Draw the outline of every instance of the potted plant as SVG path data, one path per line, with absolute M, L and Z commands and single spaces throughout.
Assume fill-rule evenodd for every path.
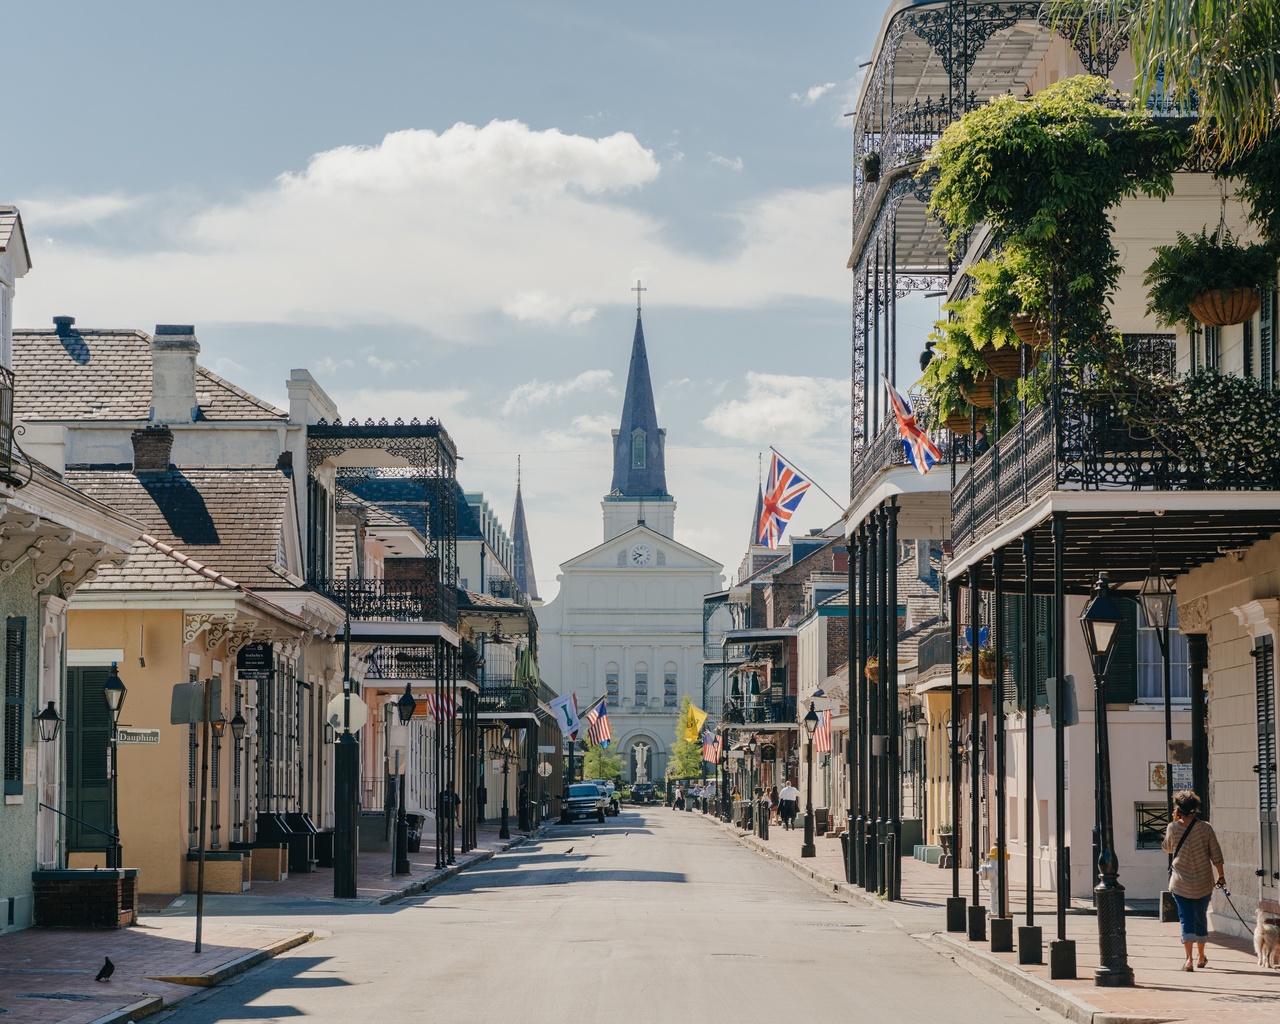
M 870 682 L 875 683 L 879 683 L 879 657 L 873 655 L 866 660 L 864 672 L 866 679 Z
M 1178 232 L 1174 244 L 1155 247 L 1156 258 L 1148 268 L 1144 281 L 1148 288 L 1148 313 L 1154 314 L 1163 326 L 1186 324 L 1192 319 L 1208 326 L 1222 326 L 1246 322 L 1257 312 L 1261 301 L 1260 289 L 1275 284 L 1277 270 L 1276 254 L 1269 247 L 1259 244 L 1243 245 L 1223 225 L 1212 236 L 1206 228 L 1193 236 Z
M 986 421 L 982 408 L 991 408 L 994 404 L 993 377 L 979 355 L 963 322 L 956 318 L 936 322 L 929 339 L 934 345 L 934 356 L 925 369 L 921 384 L 928 395 L 935 425 L 944 424 L 956 434 L 969 434 L 971 406 L 978 407 L 977 418 L 979 427 Z M 948 310 L 954 312 L 960 305 L 948 305 Z
M 996 672 L 996 661 L 994 648 L 990 646 L 979 647 L 977 654 L 978 658 L 978 673 L 981 678 L 988 680 L 994 680 Z
M 858 162 L 859 167 L 866 182 L 873 184 L 877 183 L 880 177 L 881 163 L 880 155 L 873 150 L 863 153 Z
M 953 830 L 950 822 L 944 822 L 938 825 L 936 830 L 939 841 L 939 845 L 942 847 L 944 858 L 948 858 L 944 862 L 940 862 L 940 867 L 943 863 L 950 864 L 949 859 L 953 853 Z

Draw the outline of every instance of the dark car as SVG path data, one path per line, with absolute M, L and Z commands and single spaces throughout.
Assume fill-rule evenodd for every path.
M 607 816 L 616 816 L 621 812 L 615 786 L 612 782 L 602 779 L 590 779 L 584 781 L 596 784 L 600 789 L 605 802 L 605 811 Z
M 657 798 L 655 785 L 651 783 L 634 783 L 631 788 L 631 799 L 633 803 L 642 804 L 655 803 Z
M 563 808 L 562 819 L 567 822 L 582 818 L 594 817 L 600 823 L 605 822 L 605 800 L 601 788 L 592 783 L 571 784 Z

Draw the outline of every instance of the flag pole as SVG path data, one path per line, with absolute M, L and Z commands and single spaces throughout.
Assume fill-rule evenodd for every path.
M 811 485 L 835 504 L 843 513 L 847 507 L 847 503 L 842 503 L 836 499 L 819 484 L 817 482 L 813 475 L 805 471 L 794 462 L 785 456 L 773 446 L 770 444 L 770 450 L 802 472 L 809 481 Z

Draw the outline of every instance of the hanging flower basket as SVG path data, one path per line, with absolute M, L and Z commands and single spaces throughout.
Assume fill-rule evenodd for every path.
M 1027 345 L 1036 350 L 1042 350 L 1049 347 L 1051 343 L 1051 337 L 1044 327 L 1042 320 L 1036 316 L 1028 314 L 1019 314 L 1011 317 L 1010 326 L 1014 333 Z
M 958 676 L 962 679 L 968 678 L 972 671 L 972 653 L 967 651 L 958 655 L 956 661 Z
M 971 386 L 962 386 L 961 391 L 965 398 L 977 408 L 988 409 L 995 408 L 995 379 L 991 373 L 974 374 L 974 380 Z
M 969 435 L 971 426 L 970 413 L 966 411 L 957 411 L 946 415 L 944 422 L 946 427 L 952 432 L 959 435 Z M 974 423 L 980 430 L 986 423 L 986 413 L 978 409 L 974 418 Z
M 1245 287 L 1230 289 L 1210 289 L 1196 296 L 1187 306 L 1190 312 L 1200 324 L 1216 327 L 1239 324 L 1250 320 L 1261 306 L 1261 295 L 1258 289 Z
M 870 682 L 875 683 L 879 683 L 879 658 L 874 656 L 867 659 L 864 672 L 866 679 Z
M 988 345 L 979 350 L 979 354 L 992 373 L 1001 380 L 1012 381 L 1020 378 L 1022 370 L 1022 345 L 1008 345 L 999 347 Z M 1028 363 L 1034 363 L 1031 358 Z
M 981 678 L 988 680 L 994 680 L 996 673 L 996 662 L 994 650 L 990 648 L 981 648 L 978 653 L 978 673 Z

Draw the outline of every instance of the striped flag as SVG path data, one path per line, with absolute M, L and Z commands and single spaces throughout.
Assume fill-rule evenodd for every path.
M 427 695 L 427 705 L 433 719 L 437 722 L 442 722 L 456 717 L 457 713 L 456 703 L 448 694 L 433 692 Z
M 612 734 L 607 715 L 606 698 L 602 698 L 582 717 L 588 727 L 588 737 L 591 742 L 602 747 L 607 747 L 612 739 Z
M 944 458 L 943 454 L 929 437 L 927 431 L 917 423 L 913 409 L 908 399 L 900 392 L 884 377 L 884 381 L 897 421 L 907 460 L 922 475 Z
M 756 526 L 756 542 L 776 550 L 787 525 L 811 483 L 778 454 L 775 449 L 772 456 L 771 466 L 764 490 L 760 516 Z
M 814 742 L 816 751 L 820 753 L 830 753 L 832 744 L 831 727 L 831 711 L 827 709 L 821 713 L 818 725 L 814 732 Z
M 702 733 L 703 761 L 714 764 L 719 764 L 721 746 L 721 740 L 718 734 L 709 729 L 705 729 Z

